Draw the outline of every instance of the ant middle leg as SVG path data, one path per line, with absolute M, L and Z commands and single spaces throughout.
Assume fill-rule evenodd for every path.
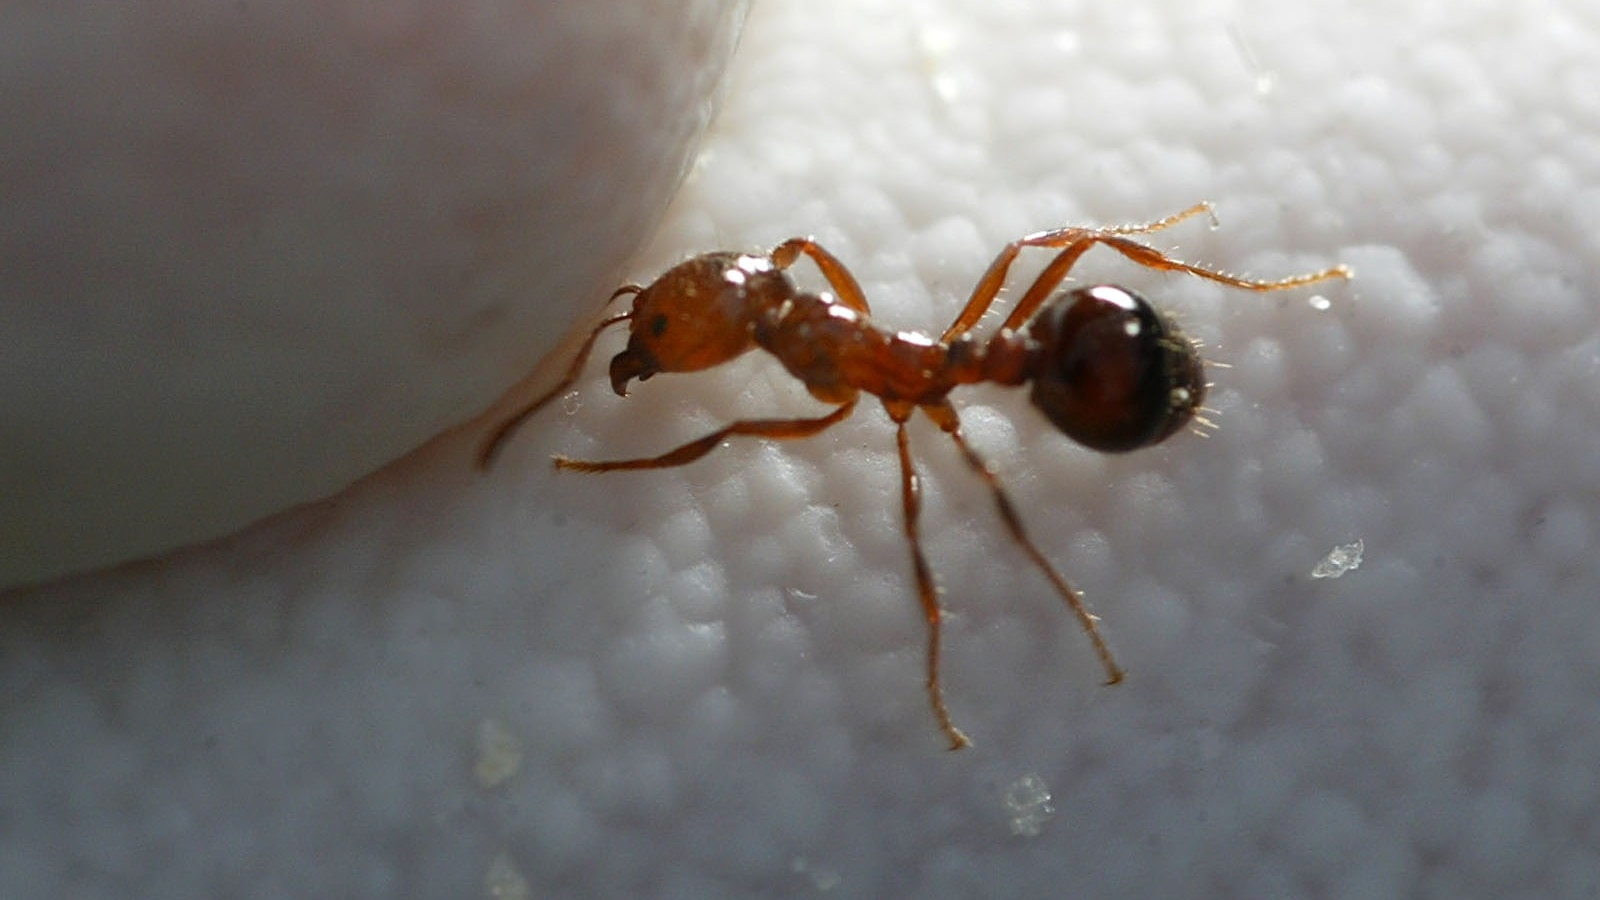
M 949 750 L 957 750 L 971 746 L 971 740 L 955 725 L 945 704 L 940 677 L 942 613 L 932 572 L 921 545 L 919 519 L 921 504 L 921 485 L 910 454 L 906 422 L 910 410 L 891 410 L 890 414 L 896 425 L 896 438 L 901 477 L 903 515 L 907 538 L 910 547 L 918 595 L 928 630 L 926 658 L 926 687 L 933 713 L 940 728 L 950 741 Z
M 770 254 L 772 261 L 781 269 L 787 269 L 796 261 L 801 252 L 809 256 L 845 306 L 863 314 L 870 314 L 870 309 L 863 290 L 845 265 L 828 251 L 811 239 L 796 237 L 779 244 Z
M 1097 625 L 1099 619 L 1087 609 L 1081 594 L 1048 560 L 1030 538 L 1010 496 L 989 464 L 968 442 L 961 430 L 959 418 L 954 408 L 946 404 L 921 407 L 934 422 L 951 437 L 967 463 L 989 488 L 1000 516 L 1007 529 L 1036 567 L 1043 573 L 1072 612 L 1089 639 L 1107 675 L 1106 685 L 1114 685 L 1123 680 L 1125 672 L 1116 662 Z
M 670 468 L 687 464 L 703 457 L 730 436 L 752 436 L 773 439 L 793 439 L 813 436 L 846 419 L 854 410 L 857 400 L 850 399 L 825 416 L 805 419 L 782 419 L 740 420 L 658 456 L 625 460 L 595 461 L 578 460 L 559 455 L 552 458 L 555 468 L 591 473 L 625 470 Z

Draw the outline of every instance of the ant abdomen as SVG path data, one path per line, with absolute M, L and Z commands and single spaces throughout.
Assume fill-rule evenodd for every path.
M 1139 294 L 1112 284 L 1078 288 L 1056 296 L 1027 323 L 1026 333 L 1035 346 L 1030 375 L 1033 385 L 1030 400 L 1064 434 L 1089 448 L 1104 452 L 1125 452 L 1158 443 L 1191 421 L 1205 394 L 1205 373 L 1194 344 Z

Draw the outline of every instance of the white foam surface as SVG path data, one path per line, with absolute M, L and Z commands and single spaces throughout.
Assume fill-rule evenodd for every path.
M 1358 279 L 1280 295 L 1247 295 L 1092 254 L 1080 277 L 1118 280 L 1161 300 L 1225 367 L 1212 370 L 1215 432 L 1114 459 L 1069 446 L 1015 392 L 978 388 L 959 400 L 972 442 L 996 463 L 1040 545 L 1088 594 L 1129 677 L 1107 689 L 1081 632 L 994 519 L 989 499 L 934 427 L 912 428 L 926 480 L 925 546 L 945 589 L 947 698 L 975 748 L 946 754 L 921 690 L 924 639 L 901 526 L 891 427 L 872 404 L 821 437 L 783 445 L 734 442 L 684 469 L 587 477 L 550 471 L 551 453 L 607 459 L 659 452 L 737 417 L 814 413 L 816 406 L 767 359 L 637 385 L 626 401 L 609 394 L 598 359 L 576 393 L 517 438 L 487 477 L 470 471 L 474 434 L 449 435 L 338 497 L 204 549 L 14 597 L 0 612 L 0 896 L 469 896 L 526 886 L 534 896 L 1574 896 L 1600 891 L 1600 715 L 1600 579 L 1590 557 L 1600 523 L 1600 101 L 1600 18 L 1561 4 L 1166 2 L 766 1 L 753 15 L 717 132 L 658 238 L 629 274 L 643 280 L 690 253 L 814 235 L 854 268 L 885 326 L 938 332 L 1004 241 L 1054 224 L 1140 221 L 1213 199 L 1221 227 L 1191 221 L 1156 241 L 1188 258 L 1267 278 L 1346 261 Z M 1037 836 L 1016 835 L 1007 793 L 1023 778 L 1049 792 Z M 1362 540 L 1362 566 L 1334 580 L 1309 575 L 1330 548 Z

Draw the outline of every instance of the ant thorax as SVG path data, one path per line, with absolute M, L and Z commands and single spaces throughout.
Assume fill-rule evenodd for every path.
M 947 348 L 922 335 L 911 332 L 890 332 L 875 326 L 865 312 L 850 308 L 830 293 L 798 293 L 764 310 L 755 323 L 754 336 L 757 344 L 771 353 L 819 399 L 840 403 L 862 390 L 888 401 L 932 402 L 943 398 L 956 383 L 945 381 Z

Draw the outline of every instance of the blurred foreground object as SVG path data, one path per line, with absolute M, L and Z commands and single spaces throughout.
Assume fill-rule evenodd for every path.
M 487 406 L 603 292 L 661 215 L 707 122 L 745 11 L 745 0 L 508 3 L 503 0 L 329 5 L 293 0 L 215 6 L 163 0 L 126 9 L 70 0 L 0 10 L 0 60 L 8 89 L 0 99 L 0 176 L 7 190 L 0 227 L 0 587 L 133 559 L 224 534 L 286 507 L 328 495 Z

